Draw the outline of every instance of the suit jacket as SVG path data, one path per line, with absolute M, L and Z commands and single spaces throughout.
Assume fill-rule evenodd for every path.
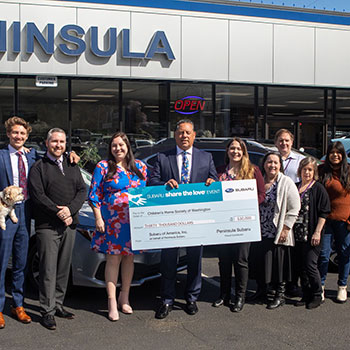
M 149 184 L 150 186 L 159 185 L 163 185 L 171 179 L 175 179 L 180 184 L 179 171 L 176 156 L 176 148 L 166 152 L 158 153 L 157 159 L 150 177 Z M 214 163 L 211 154 L 193 147 L 192 161 L 190 179 L 190 183 L 196 183 L 205 182 L 208 178 L 212 178 L 217 182 L 218 178 Z
M 12 185 L 13 185 L 13 175 L 10 157 L 10 153 L 7 147 L 5 149 L 1 149 L 0 152 L 0 191 L 1 191 L 6 187 Z M 28 171 L 37 159 L 38 159 L 36 151 L 33 149 L 28 153 L 24 153 L 27 159 L 28 165 Z

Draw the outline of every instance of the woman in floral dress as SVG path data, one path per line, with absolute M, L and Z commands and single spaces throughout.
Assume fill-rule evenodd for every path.
M 140 252 L 131 250 L 129 215 L 128 196 L 128 189 L 146 185 L 147 169 L 144 163 L 135 159 L 127 136 L 121 132 L 117 132 L 110 139 L 108 153 L 108 160 L 103 160 L 98 163 L 94 172 L 89 193 L 89 202 L 94 214 L 96 227 L 91 244 L 93 250 L 106 254 L 105 280 L 108 298 L 108 317 L 112 322 L 119 319 L 118 309 L 127 314 L 131 314 L 133 311 L 129 303 L 129 292 L 134 270 L 133 256 Z M 120 265 L 122 285 L 117 305 L 116 294 L 116 288 L 118 280 L 118 276 Z

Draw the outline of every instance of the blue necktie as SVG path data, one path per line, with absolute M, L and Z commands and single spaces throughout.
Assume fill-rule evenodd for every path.
M 183 153 L 182 151 L 183 159 L 182 163 L 181 178 L 181 182 L 182 184 L 186 184 L 189 183 L 190 179 L 189 168 L 189 162 L 187 156 L 186 157 L 187 152 L 185 150 Z

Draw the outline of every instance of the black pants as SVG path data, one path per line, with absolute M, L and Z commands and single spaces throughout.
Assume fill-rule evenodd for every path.
M 307 291 L 311 292 L 311 295 L 316 296 L 320 296 L 322 291 L 321 280 L 320 273 L 318 269 L 318 259 L 321 249 L 321 245 L 315 246 L 311 246 L 310 242 L 296 242 L 295 248 L 296 260 L 297 262 L 296 269 L 301 279 L 301 285 L 304 293 Z
M 235 281 L 235 294 L 236 298 L 241 297 L 245 298 L 245 294 L 247 286 L 249 269 L 248 268 L 248 260 L 250 247 L 250 243 L 239 243 L 235 244 L 228 244 L 222 245 L 218 247 L 219 264 L 220 280 L 220 294 L 223 299 L 231 299 L 232 266 L 232 263 L 234 267 Z

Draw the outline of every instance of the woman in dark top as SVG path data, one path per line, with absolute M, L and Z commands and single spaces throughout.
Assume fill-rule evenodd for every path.
M 230 307 L 232 312 L 240 312 L 244 306 L 246 289 L 248 280 L 248 259 L 250 247 L 250 243 L 235 243 L 222 245 L 218 247 L 220 282 L 220 298 L 213 303 L 213 307 L 218 307 L 223 304 Z M 240 138 L 236 137 L 229 142 L 226 148 L 225 161 L 226 166 L 218 169 L 219 181 L 225 181 L 251 179 L 256 179 L 257 185 L 259 204 L 265 199 L 264 181 L 259 168 L 254 166 L 250 161 L 245 143 Z M 235 303 L 230 305 L 231 299 L 232 264 L 234 265 L 235 281 Z
M 347 299 L 347 281 L 350 269 L 350 233 L 349 229 L 350 217 L 350 177 L 349 166 L 347 162 L 347 157 L 342 143 L 340 141 L 332 143 L 328 146 L 326 159 L 324 165 L 319 167 L 319 172 L 322 184 L 325 186 L 331 203 L 331 211 L 326 221 L 325 231 L 322 242 L 322 246 L 319 261 L 319 268 L 321 276 L 322 288 L 322 297 L 324 300 L 324 286 L 327 274 L 329 258 L 332 248 L 332 242 L 334 238 L 335 247 L 337 252 L 339 265 L 338 270 L 338 287 L 337 302 L 344 303 Z
M 297 185 L 300 197 L 301 207 L 299 214 L 293 229 L 295 240 L 295 249 L 298 275 L 300 276 L 303 293 L 302 299 L 296 302 L 295 306 L 304 306 L 306 303 L 306 308 L 311 309 L 317 308 L 321 303 L 321 295 L 322 291 L 321 282 L 321 277 L 317 265 L 321 248 L 320 244 L 327 216 L 330 212 L 330 203 L 328 195 L 323 185 L 318 182 L 318 172 L 316 159 L 312 157 L 307 157 L 300 162 L 298 170 L 298 177 L 302 179 Z

